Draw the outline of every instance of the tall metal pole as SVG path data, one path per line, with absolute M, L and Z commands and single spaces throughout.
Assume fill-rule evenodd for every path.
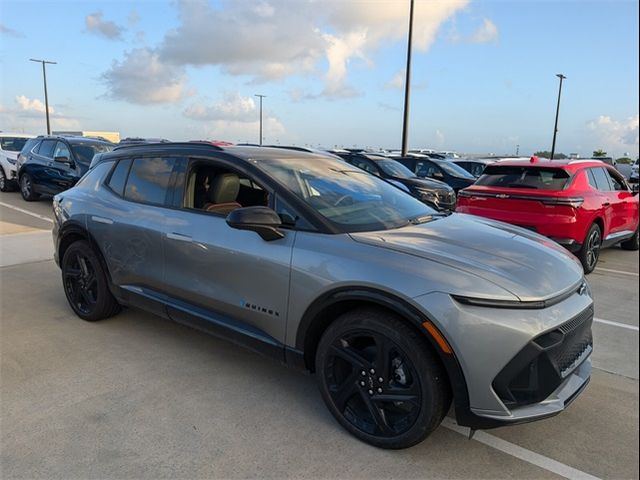
M 259 110 L 260 114 L 259 131 L 260 138 L 259 139 L 259 145 L 262 146 L 263 142 L 263 98 L 267 97 L 264 95 L 260 94 L 256 94 L 253 96 L 259 97 Z
M 560 79 L 559 86 L 559 90 L 557 102 L 557 106 L 555 120 L 554 131 L 553 136 L 552 147 L 550 156 L 550 160 L 554 159 L 557 132 L 558 130 L 558 122 L 560 105 L 562 86 L 563 80 L 567 78 L 562 74 L 555 74 Z
M 57 64 L 57 62 L 50 61 L 37 59 L 28 59 L 34 62 L 38 62 L 42 64 L 43 76 L 44 88 L 46 117 L 47 133 L 49 135 L 51 134 L 50 121 L 49 115 L 48 94 L 47 90 L 46 69 L 45 64 Z
M 405 87 L 404 106 L 403 127 L 402 136 L 402 156 L 406 156 L 408 149 L 408 139 L 409 117 L 410 89 L 411 70 L 412 48 L 413 25 L 414 13 L 414 0 L 410 0 L 410 6 L 409 25 L 408 36 L 407 57 L 406 70 Z

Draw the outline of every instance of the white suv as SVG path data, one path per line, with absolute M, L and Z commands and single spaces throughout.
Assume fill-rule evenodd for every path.
M 18 155 L 28 140 L 35 137 L 33 135 L 18 133 L 10 133 L 0 132 L 0 191 L 4 192 L 9 190 L 16 185 L 16 163 Z

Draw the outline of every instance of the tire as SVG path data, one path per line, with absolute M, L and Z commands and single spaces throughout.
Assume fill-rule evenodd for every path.
M 11 190 L 11 187 L 10 182 L 7 178 L 4 171 L 3 167 L 0 166 L 0 191 L 3 192 L 7 192 Z
M 110 317 L 119 312 L 120 306 L 109 290 L 107 277 L 98 257 L 88 242 L 81 240 L 73 243 L 66 250 L 61 264 L 63 288 L 69 304 L 77 316 L 87 321 L 96 321 Z
M 577 255 L 577 256 L 582 264 L 583 268 L 585 274 L 590 274 L 596 267 L 599 257 L 602 241 L 602 233 L 599 225 L 594 223 L 591 226 L 588 231 L 582 246 Z
M 640 247 L 639 242 L 639 229 L 637 228 L 633 237 L 626 241 L 622 242 L 621 243 L 620 245 L 622 249 L 631 251 L 635 251 L 639 250 Z
M 32 179 L 28 173 L 23 173 L 20 177 L 19 182 L 20 190 L 22 197 L 26 201 L 35 201 L 41 196 L 35 192 Z
M 422 441 L 439 426 L 451 403 L 450 387 L 444 370 L 425 338 L 394 314 L 380 309 L 368 308 L 350 311 L 340 316 L 330 325 L 321 338 L 316 355 L 316 374 L 321 394 L 329 410 L 342 426 L 359 439 L 373 446 L 389 449 L 400 449 L 412 446 Z

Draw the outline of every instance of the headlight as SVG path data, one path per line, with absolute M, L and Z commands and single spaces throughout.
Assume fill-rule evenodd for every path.
M 11 164 L 14 165 L 16 164 L 16 160 L 11 158 L 7 157 L 7 161 Z

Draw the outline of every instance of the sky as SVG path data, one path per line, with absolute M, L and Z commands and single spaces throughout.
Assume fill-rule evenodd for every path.
M 255 94 L 264 94 L 264 143 L 336 147 L 400 148 L 409 0 L 290 0 L 56 1 L 0 0 L 0 130 L 42 134 L 46 129 L 41 66 L 29 58 L 57 61 L 46 68 L 52 129 L 118 131 L 123 136 L 161 137 L 173 140 L 215 139 L 257 143 L 259 139 L 259 104 Z M 415 0 L 409 141 L 411 147 L 484 154 L 528 154 L 551 148 L 559 80 L 555 74 L 564 73 L 556 152 L 587 154 L 599 148 L 614 156 L 638 156 L 639 26 L 638 1 L 574 1 L 551 0 L 531 1 Z

